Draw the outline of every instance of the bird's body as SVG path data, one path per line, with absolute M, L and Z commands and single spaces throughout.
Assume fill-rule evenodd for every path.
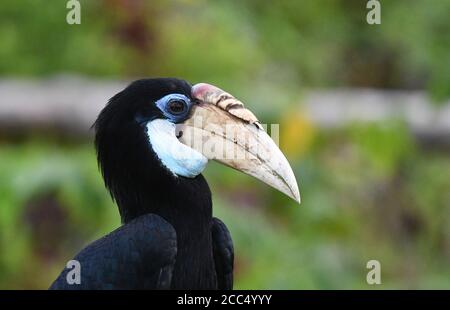
M 80 286 L 69 284 L 66 280 L 67 270 L 60 275 L 51 288 L 56 289 L 220 289 L 232 289 L 233 247 L 230 235 L 225 225 L 219 220 L 212 217 L 211 195 L 205 179 L 200 175 L 189 182 L 180 178 L 173 185 L 174 190 L 191 195 L 169 195 L 165 202 L 149 202 L 144 203 L 151 211 L 127 220 L 120 228 L 89 245 L 74 258 L 81 263 L 83 280 Z
M 230 102 L 234 97 L 206 83 L 194 88 L 182 79 L 147 79 L 134 82 L 124 90 L 113 97 L 102 111 L 95 124 L 96 135 L 95 142 L 99 165 L 106 185 L 118 206 L 123 225 L 108 235 L 90 244 L 74 258 L 80 262 L 81 284 L 72 284 L 67 281 L 68 269 L 63 270 L 50 289 L 232 289 L 234 251 L 230 234 L 224 223 L 213 217 L 211 192 L 207 183 L 201 173 L 209 159 L 202 152 L 190 147 L 188 132 L 175 133 L 175 126 L 186 124 L 200 112 L 211 113 L 217 119 L 228 119 L 242 127 L 245 119 L 251 134 L 261 132 L 254 115 L 240 104 Z M 225 164 L 245 171 L 284 191 L 290 190 L 294 198 L 299 200 L 297 187 L 292 184 L 292 170 L 285 172 L 287 160 L 277 153 L 272 158 L 277 160 L 273 163 L 264 162 L 264 155 L 256 153 L 250 162 L 222 159 Z M 207 104 L 214 98 L 213 104 L 228 103 L 223 110 Z M 239 139 L 232 138 L 233 144 L 239 144 Z M 256 150 L 243 146 L 250 153 Z M 180 142 L 181 135 L 188 143 Z
M 179 238 L 174 227 L 161 217 L 153 214 L 146 214 L 133 220 L 84 248 L 75 258 L 82 266 L 81 271 L 82 279 L 79 284 L 69 284 L 67 277 L 69 269 L 65 269 L 53 283 L 50 289 L 88 289 L 92 290 L 105 289 L 231 289 L 233 281 L 233 250 L 230 236 L 224 224 L 217 219 L 212 219 L 211 231 L 202 234 L 200 239 L 187 236 Z M 176 257 L 189 257 L 187 261 Z

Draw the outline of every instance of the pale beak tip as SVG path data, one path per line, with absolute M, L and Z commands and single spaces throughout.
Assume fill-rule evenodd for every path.
M 300 205 L 301 203 L 301 198 L 298 187 L 293 188 L 295 189 L 291 189 L 292 194 L 290 195 L 288 195 Z

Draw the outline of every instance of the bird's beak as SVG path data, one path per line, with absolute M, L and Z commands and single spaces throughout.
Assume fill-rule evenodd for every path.
M 294 174 L 286 158 L 275 143 L 264 130 L 257 119 L 251 111 L 247 110 L 241 102 L 226 92 L 212 85 L 201 83 L 193 86 L 192 91 L 192 96 L 196 101 L 191 110 L 190 117 L 184 122 L 178 125 L 178 135 L 181 142 L 201 153 L 206 157 L 217 161 L 254 177 L 279 190 L 300 203 L 300 194 Z

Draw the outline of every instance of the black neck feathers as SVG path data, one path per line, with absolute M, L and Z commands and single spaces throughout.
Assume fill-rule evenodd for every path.
M 126 223 L 143 214 L 151 213 L 161 216 L 175 228 L 177 235 L 177 258 L 172 281 L 172 288 L 214 288 L 216 284 L 211 238 L 212 210 L 211 193 L 208 185 L 202 174 L 192 179 L 173 175 L 160 161 L 152 149 L 147 136 L 145 125 L 136 120 L 136 114 L 151 116 L 154 112 L 152 107 L 137 108 L 143 104 L 135 104 L 140 100 L 135 93 L 129 94 L 131 90 L 127 89 L 112 98 L 100 114 L 95 124 L 95 143 L 99 165 L 105 184 L 118 206 L 122 222 Z

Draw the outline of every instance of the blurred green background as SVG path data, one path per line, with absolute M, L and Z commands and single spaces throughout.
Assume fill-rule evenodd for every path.
M 302 113 L 305 94 L 314 89 L 379 89 L 407 92 L 423 90 L 437 108 L 450 99 L 450 0 L 381 1 L 382 25 L 367 25 L 365 0 L 243 1 L 167 1 L 81 0 L 81 25 L 66 24 L 66 1 L 24 0 L 2 0 L 0 6 L 0 80 L 44 80 L 65 74 L 100 81 L 130 80 L 142 77 L 177 76 L 194 83 L 203 81 L 217 85 L 240 98 L 265 123 L 280 123 L 280 145 L 292 165 L 300 186 L 303 203 L 299 206 L 278 192 L 247 176 L 212 163 L 205 173 L 213 193 L 214 213 L 228 225 L 235 243 L 235 287 L 241 289 L 325 289 L 450 288 L 450 149 L 421 143 L 401 118 L 375 122 L 351 122 L 337 128 L 323 128 Z M 104 188 L 97 166 L 91 137 L 61 138 L 57 132 L 32 131 L 19 135 L 0 131 L 0 289 L 45 289 L 80 248 L 120 225 L 118 212 Z M 366 263 L 372 258 L 381 262 L 382 285 L 372 287 L 366 283 Z M 0 106 L 6 102 L 0 97 Z

